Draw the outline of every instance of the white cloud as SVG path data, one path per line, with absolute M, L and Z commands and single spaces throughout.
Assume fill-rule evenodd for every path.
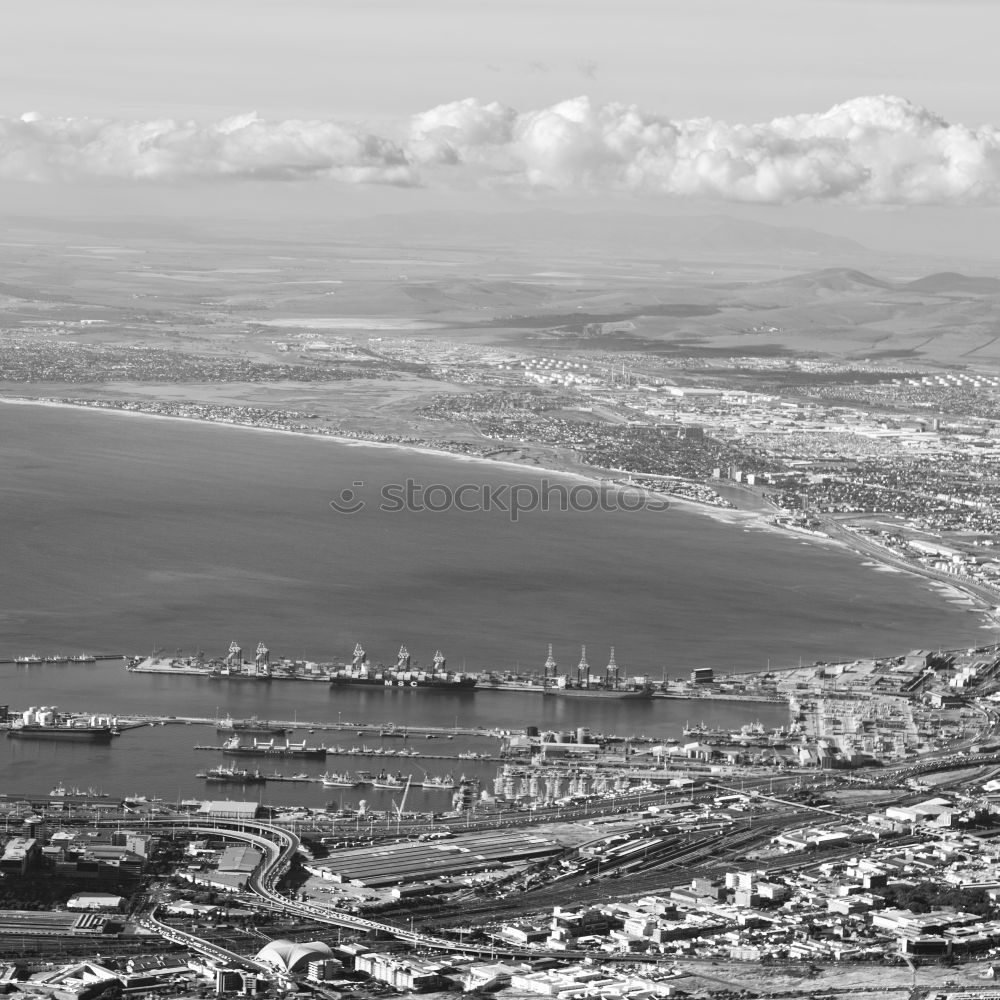
M 354 126 L 322 121 L 264 121 L 252 113 L 205 125 L 171 120 L 125 121 L 44 118 L 31 112 L 18 119 L 0 119 L 0 178 L 35 180 L 117 178 L 147 181 L 228 178 L 292 180 L 311 177 L 349 183 L 482 186 L 575 193 L 623 193 L 781 204 L 806 200 L 888 205 L 1000 203 L 1000 129 L 950 124 L 935 114 L 900 98 L 880 96 L 854 99 L 822 113 L 800 114 L 749 126 L 705 119 L 675 120 L 621 104 L 594 105 L 584 96 L 530 112 L 471 99 L 440 105 L 378 134 Z
M 250 113 L 207 125 L 164 119 L 145 121 L 46 118 L 28 114 L 19 119 L 0 119 L 0 179 L 41 181 L 110 178 L 155 181 L 225 178 L 229 177 L 286 180 L 316 176 L 353 183 L 417 184 L 417 175 L 406 152 L 390 139 L 331 122 L 297 121 L 267 122 Z

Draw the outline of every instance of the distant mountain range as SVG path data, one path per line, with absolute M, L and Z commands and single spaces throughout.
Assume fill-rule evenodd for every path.
M 866 294 L 878 289 L 894 292 L 907 292 L 926 295 L 981 296 L 1000 295 L 1000 279 L 986 276 L 970 276 L 954 272 L 940 272 L 907 282 L 896 282 L 877 278 L 858 270 L 847 268 L 828 268 L 812 272 L 807 272 L 763 283 L 767 287 L 792 289 L 821 292 Z
M 906 290 L 928 294 L 938 294 L 995 295 L 1000 294 L 1000 279 L 991 277 L 969 276 L 953 272 L 941 272 L 908 283 L 904 286 Z
M 759 253 L 792 253 L 839 256 L 869 252 L 864 246 L 852 240 L 805 228 L 777 226 L 720 215 L 668 216 L 609 211 L 577 213 L 541 209 L 506 213 L 438 211 L 380 215 L 343 221 L 341 229 L 345 238 L 400 240 L 468 245 L 568 243 L 587 253 L 606 247 L 640 246 L 644 251 L 657 250 L 666 255 L 690 253 L 736 254 Z
M 858 270 L 847 268 L 828 268 L 822 270 L 798 274 L 764 283 L 769 287 L 790 288 L 813 291 L 846 292 L 858 291 L 862 292 L 877 289 L 893 289 L 898 287 L 891 282 L 879 279 Z

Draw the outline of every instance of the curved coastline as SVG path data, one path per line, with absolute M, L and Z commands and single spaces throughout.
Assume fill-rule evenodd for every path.
M 165 421 L 179 421 L 191 424 L 289 436 L 299 440 L 308 439 L 352 447 L 384 449 L 526 472 L 539 476 L 551 475 L 582 484 L 609 483 L 610 478 L 593 469 L 590 474 L 570 469 L 465 454 L 421 444 L 379 441 L 334 434 L 304 432 L 223 420 L 216 421 L 192 416 L 177 416 L 121 407 L 69 402 L 51 397 L 0 396 L 0 404 L 92 411 Z M 742 525 L 744 529 L 772 533 L 807 544 L 827 546 L 852 553 L 862 560 L 876 563 L 882 570 L 907 573 L 931 583 L 935 594 L 947 587 L 973 604 L 969 610 L 984 616 L 984 627 L 1000 627 L 1000 594 L 996 605 L 988 601 L 975 589 L 958 580 L 943 581 L 934 573 L 922 567 L 852 543 L 846 530 L 840 539 L 829 535 L 807 535 L 772 522 L 767 511 L 752 511 L 715 506 L 665 491 L 658 491 L 614 481 L 611 486 L 617 491 L 631 491 L 660 501 L 667 499 L 670 505 L 729 525 Z

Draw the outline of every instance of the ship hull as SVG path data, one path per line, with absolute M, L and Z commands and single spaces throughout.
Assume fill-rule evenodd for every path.
M 236 722 L 231 725 L 219 724 L 216 728 L 216 733 L 230 735 L 267 737 L 284 736 L 290 731 L 285 727 L 276 725 L 271 725 L 265 722 L 246 722 Z
M 452 680 L 429 678 L 417 679 L 394 678 L 390 676 L 368 677 L 336 676 L 330 678 L 330 687 L 358 687 L 407 690 L 442 691 L 471 691 L 477 687 L 477 678 L 463 678 L 459 680 Z
M 110 727 L 30 727 L 26 726 L 9 729 L 8 738 L 78 742 L 84 742 L 110 744 L 114 734 Z
M 636 690 L 618 689 L 575 688 L 550 688 L 545 691 L 546 696 L 615 699 L 623 699 L 640 700 L 651 699 L 653 692 L 643 689 Z
M 278 758 L 325 758 L 327 752 L 326 748 L 312 748 L 293 750 L 281 748 L 263 748 L 242 747 L 238 748 L 223 748 L 223 754 L 238 756 L 248 756 Z

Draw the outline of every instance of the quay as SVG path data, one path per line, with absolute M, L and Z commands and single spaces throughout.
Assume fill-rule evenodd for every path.
M 504 762 L 505 758 L 488 754 L 426 754 L 422 752 L 415 754 L 398 754 L 377 748 L 345 749 L 338 746 L 328 746 L 324 748 L 327 756 L 362 757 L 370 757 L 393 761 L 400 764 L 410 761 L 423 761 L 432 760 L 492 763 Z M 192 749 L 196 751 L 223 752 L 224 747 L 220 745 L 195 745 Z
M 200 660 L 189 657 L 167 659 L 153 655 L 141 660 L 125 658 L 126 670 L 131 673 L 202 677 L 213 682 L 235 682 L 243 684 L 267 684 L 273 682 L 317 683 L 330 684 L 337 676 L 331 664 L 309 664 L 306 670 L 288 670 L 278 664 L 268 664 L 267 672 L 219 672 Z M 765 704 L 787 704 L 787 698 L 778 694 L 751 690 L 729 691 L 663 682 L 648 682 L 649 697 L 680 700 L 740 701 Z M 476 685 L 465 689 L 463 693 L 492 692 L 533 694 L 541 698 L 551 694 L 537 676 L 521 675 L 499 678 L 487 671 L 469 674 L 477 679 Z M 743 675 L 730 675 L 726 681 L 744 684 L 754 673 Z M 393 691 L 398 685 L 387 685 Z
M 460 737 L 504 739 L 511 735 L 511 730 L 481 727 L 412 725 L 387 722 L 377 724 L 349 721 L 331 722 L 295 720 L 269 720 L 270 724 L 290 730 L 307 731 L 311 734 L 322 732 L 352 733 L 361 738 L 399 739 L 409 742 L 415 739 L 431 740 L 438 739 L 450 740 Z M 162 725 L 208 725 L 217 726 L 220 720 L 216 718 L 140 715 L 119 716 L 120 724 L 131 727 Z M 613 734 L 596 734 L 598 739 L 611 744 L 628 744 L 635 746 L 658 743 L 660 739 L 642 734 L 623 737 Z M 222 749 L 213 745 L 196 749 Z M 430 757 L 434 755 L 421 751 L 419 756 Z
M 269 720 L 272 725 L 290 730 L 314 732 L 332 732 L 353 733 L 360 737 L 392 738 L 409 741 L 415 739 L 451 739 L 455 737 L 492 737 L 499 738 L 502 734 L 495 730 L 480 727 L 411 725 L 399 725 L 391 723 L 372 724 L 365 722 L 316 722 L 295 719 L 291 720 Z M 120 723 L 131 727 L 161 725 L 206 725 L 217 726 L 221 720 L 216 718 L 145 715 L 131 714 L 119 717 Z
M 71 667 L 86 666 L 90 663 L 71 662 L 68 656 L 58 661 L 49 659 L 47 663 L 44 657 L 39 661 L 34 661 L 30 664 L 24 664 L 20 658 L 0 658 L 0 665 L 8 664 L 48 666 L 62 666 Z M 128 660 L 127 654 L 117 653 L 97 653 L 95 654 L 86 654 L 91 661 L 122 660 Z

